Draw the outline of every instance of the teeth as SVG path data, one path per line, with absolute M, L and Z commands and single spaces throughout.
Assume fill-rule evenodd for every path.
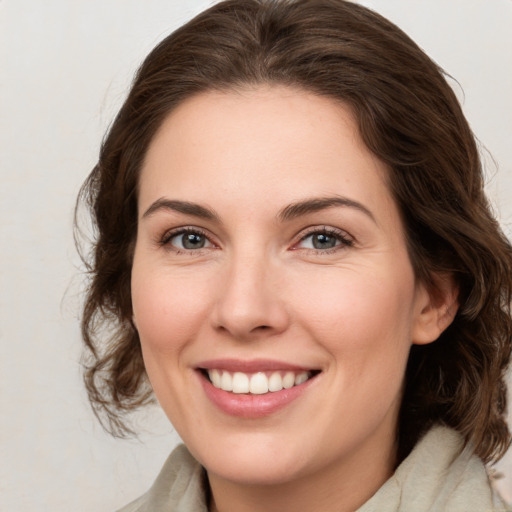
M 294 386 L 295 382 L 295 376 L 293 372 L 288 372 L 284 375 L 283 380 L 283 388 L 288 389 Z
M 269 391 L 274 392 L 279 391 L 283 389 L 283 381 L 280 373 L 279 372 L 275 372 L 271 374 L 271 375 L 268 382 L 268 387 Z
M 291 371 L 285 372 L 259 372 L 252 374 L 248 374 L 241 372 L 232 373 L 216 369 L 208 370 L 208 375 L 214 387 L 237 394 L 264 394 L 270 392 L 275 392 L 305 383 L 311 376 L 311 372 L 304 371 L 299 373 L 295 373 Z
M 209 376 L 212 382 L 215 387 L 220 388 L 221 386 L 221 376 L 220 371 L 215 369 L 209 372 Z
M 255 394 L 266 394 L 269 390 L 269 384 L 268 379 L 264 373 L 260 372 L 252 375 L 250 379 L 250 383 L 249 387 L 250 393 Z
M 222 377 L 221 376 L 220 388 L 226 391 L 231 391 L 233 390 L 232 377 L 230 373 L 228 372 L 223 372 Z
M 233 376 L 232 383 L 232 389 L 233 393 L 240 394 L 249 392 L 249 377 L 245 374 L 240 372 L 236 372 Z M 226 373 L 228 372 L 224 372 L 224 374 Z
M 295 385 L 299 385 L 307 381 L 309 377 L 307 372 L 303 372 L 301 373 L 296 375 L 295 378 L 294 383 Z

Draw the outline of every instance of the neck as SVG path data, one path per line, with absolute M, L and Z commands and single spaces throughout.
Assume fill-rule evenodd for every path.
M 369 446 L 365 457 L 359 452 L 353 461 L 345 459 L 343 465 L 333 464 L 315 473 L 288 481 L 274 484 L 251 484 L 228 481 L 217 475 L 208 473 L 211 492 L 210 512 L 228 512 L 234 510 L 238 512 L 282 512 L 282 510 L 301 510 L 301 512 L 353 512 L 363 505 L 383 484 L 393 474 L 396 446 L 386 448 Z

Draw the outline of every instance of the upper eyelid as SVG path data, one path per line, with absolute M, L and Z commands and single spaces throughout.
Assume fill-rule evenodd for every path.
M 326 233 L 334 235 L 338 235 L 344 238 L 348 238 L 353 241 L 356 239 L 347 231 L 342 229 L 327 225 L 319 225 L 317 226 L 312 226 L 301 231 L 298 235 L 298 239 L 299 241 L 313 234 L 318 233 Z
M 293 251 L 302 249 L 308 251 L 313 251 L 325 254 L 330 252 L 337 251 L 350 247 L 354 247 L 355 243 L 355 239 L 351 234 L 344 230 L 331 226 L 326 225 L 322 226 L 313 226 L 302 231 L 297 238 L 292 244 L 290 248 Z M 312 235 L 317 234 L 318 233 L 336 237 L 341 244 L 329 249 L 320 249 L 304 248 L 298 247 L 299 244 L 306 240 Z
M 208 231 L 203 228 L 196 226 L 180 226 L 182 227 L 172 228 L 167 230 L 159 237 L 160 243 L 166 243 L 170 241 L 174 237 L 184 233 L 196 233 L 206 237 L 213 245 L 218 245 L 212 238 Z
M 326 233 L 343 239 L 350 240 L 351 244 L 355 242 L 355 238 L 347 231 L 343 229 L 328 225 L 313 225 L 302 229 L 295 235 L 291 244 L 292 247 L 315 233 Z M 218 247 L 221 245 L 217 240 L 217 239 L 208 229 L 193 225 L 185 225 L 166 230 L 158 237 L 158 241 L 161 245 L 165 245 L 174 237 L 184 233 L 197 233 L 207 238 L 214 246 Z

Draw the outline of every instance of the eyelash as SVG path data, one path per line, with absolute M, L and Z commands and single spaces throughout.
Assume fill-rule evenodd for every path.
M 298 250 L 297 245 L 314 235 L 323 235 L 334 238 L 341 243 L 331 248 L 326 249 L 302 248 L 303 250 L 312 251 L 317 254 L 328 255 L 347 248 L 354 246 L 354 240 L 344 231 L 332 227 L 324 226 L 322 228 L 314 227 L 310 229 L 300 237 L 299 241 L 293 246 L 294 250 Z
M 300 249 L 318 254 L 331 254 L 354 245 L 354 240 L 344 231 L 332 227 L 325 226 L 321 227 L 312 227 L 302 234 L 299 240 L 292 246 L 292 250 L 300 250 Z M 217 247 L 205 231 L 196 227 L 184 227 L 169 231 L 163 235 L 159 241 L 159 245 L 165 247 L 171 247 L 176 254 L 201 254 L 203 248 L 195 249 L 182 249 L 170 244 L 172 239 L 181 235 L 189 234 L 202 236 L 210 243 L 213 248 Z M 334 238 L 340 243 L 331 248 L 324 249 L 308 248 L 303 248 L 297 247 L 300 243 L 306 240 L 313 235 L 323 235 Z
M 159 241 L 159 245 L 167 248 L 171 248 L 176 254 L 200 254 L 204 248 L 194 249 L 182 249 L 172 245 L 170 243 L 172 239 L 181 235 L 189 234 L 203 236 L 213 247 L 217 247 L 211 240 L 207 233 L 201 229 L 196 227 L 185 227 L 172 230 L 168 231 L 163 235 Z

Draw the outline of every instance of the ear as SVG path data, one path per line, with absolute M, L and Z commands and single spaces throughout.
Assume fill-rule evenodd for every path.
M 431 283 L 418 283 L 416 292 L 415 317 L 412 332 L 412 343 L 418 345 L 427 344 L 435 341 L 452 322 L 457 312 L 459 306 L 458 299 L 459 290 L 452 274 L 444 273 L 446 274 L 434 274 L 431 278 Z

